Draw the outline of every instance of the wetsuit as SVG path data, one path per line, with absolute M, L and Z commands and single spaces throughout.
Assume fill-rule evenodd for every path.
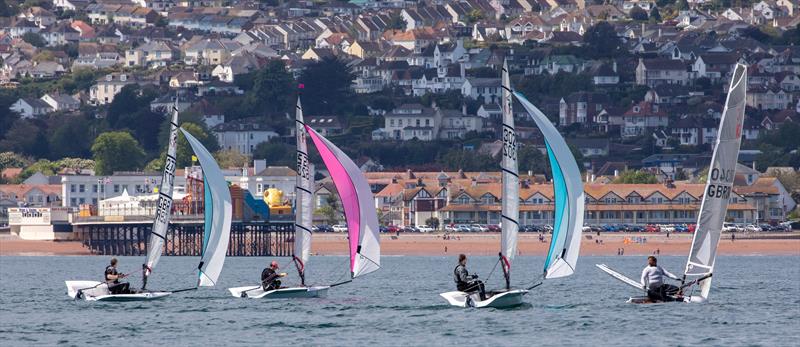
M 109 277 L 109 275 L 119 275 L 119 274 L 115 267 L 111 265 L 106 267 L 104 276 L 110 293 L 113 294 L 130 294 L 129 283 L 125 282 L 120 282 L 119 278 L 112 280 Z
M 272 269 L 268 267 L 263 270 L 261 275 L 262 287 L 264 291 L 274 290 L 280 288 L 281 281 L 277 279 L 281 276 Z
M 672 301 L 674 298 L 670 297 L 678 292 L 679 288 L 676 286 L 664 283 L 663 278 L 665 276 L 676 280 L 680 280 L 679 277 L 665 270 L 659 266 L 648 266 L 642 271 L 641 284 L 647 288 L 647 294 L 649 299 L 653 301 Z
M 462 292 L 469 293 L 477 291 L 479 292 L 480 300 L 482 301 L 486 299 L 485 294 L 485 290 L 484 285 L 482 281 L 476 279 L 476 276 L 470 276 L 465 266 L 460 264 L 454 269 L 454 280 L 457 286 L 457 290 Z

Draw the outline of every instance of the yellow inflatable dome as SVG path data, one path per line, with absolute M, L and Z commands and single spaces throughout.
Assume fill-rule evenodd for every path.
M 267 188 L 267 194 L 264 195 L 264 199 L 268 206 L 273 207 L 277 207 L 282 205 L 282 201 L 283 193 L 282 191 L 276 188 Z

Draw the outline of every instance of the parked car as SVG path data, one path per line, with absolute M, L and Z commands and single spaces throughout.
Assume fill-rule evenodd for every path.
M 676 225 L 674 228 L 675 232 L 688 232 L 688 227 L 685 225 Z
M 402 231 L 405 232 L 420 232 L 418 228 L 414 226 L 405 226 Z
M 724 223 L 722 228 L 722 232 L 734 232 L 738 231 L 737 227 L 732 223 Z
M 496 224 L 490 224 L 485 227 L 487 227 L 487 231 L 492 232 L 499 232 L 502 230 L 500 225 Z M 520 232 L 522 228 L 520 226 Z
M 379 232 L 382 233 L 386 233 L 388 229 L 386 228 L 388 227 L 384 226 L 380 225 L 379 228 Z
M 470 227 L 472 232 L 484 232 L 488 231 L 488 229 L 485 225 L 477 224 L 472 224 Z
M 654 224 L 649 224 L 645 227 L 644 231 L 647 232 L 661 232 L 661 230 L 659 226 Z
M 316 232 L 332 232 L 334 231 L 332 227 L 328 225 L 317 225 L 316 228 L 317 229 Z M 312 228 L 312 232 L 314 232 L 313 227 Z
M 417 227 L 418 231 L 424 233 L 433 232 L 434 230 L 434 228 L 430 226 L 425 225 Z
M 764 230 L 760 227 L 756 225 L 752 224 L 748 224 L 743 228 L 748 232 L 760 232 Z
M 457 230 L 457 226 L 453 224 L 449 224 L 445 226 L 445 231 L 448 232 L 456 232 Z
M 348 230 L 346 225 L 340 224 L 339 224 L 332 226 L 333 232 L 347 232 Z
M 597 225 L 590 225 L 590 227 L 592 232 L 597 232 L 604 231 L 602 227 L 603 226 Z
M 592 232 L 592 230 L 590 226 L 586 225 L 585 224 L 582 228 L 582 232 Z
M 687 227 L 687 231 L 690 233 L 694 233 L 696 229 L 696 224 L 688 224 Z
M 457 232 L 470 232 L 472 231 L 470 227 L 466 225 L 460 224 L 461 225 L 457 225 Z
M 399 231 L 399 229 L 398 227 L 393 225 L 386 226 L 387 232 L 391 233 L 395 233 Z

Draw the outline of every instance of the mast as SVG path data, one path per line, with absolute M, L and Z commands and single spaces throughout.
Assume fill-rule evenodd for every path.
M 713 273 L 717 249 L 732 189 L 741 141 L 741 132 L 744 119 L 747 82 L 747 69 L 745 65 L 737 64 L 734 70 L 719 128 L 710 168 L 690 252 L 687 260 L 684 276 L 708 276 Z M 711 276 L 700 281 L 702 298 L 707 298 L 710 290 Z
M 304 270 L 310 255 L 312 236 L 311 232 L 313 207 L 313 195 L 312 191 L 313 175 L 311 171 L 308 156 L 306 139 L 308 135 L 305 126 L 299 95 L 296 106 L 296 153 L 297 171 L 295 191 L 295 238 L 293 260 L 296 267 L 303 286 L 305 286 Z
M 570 149 L 563 138 L 555 127 L 543 113 L 518 92 L 513 93 L 536 123 L 543 134 L 553 177 L 552 181 L 555 200 L 553 234 L 544 267 L 544 278 L 548 279 L 568 276 L 574 273 L 579 253 L 585 206 L 585 202 L 582 179 L 578 165 Z
M 162 249 L 165 242 L 165 236 L 168 228 L 173 200 L 172 199 L 176 166 L 176 154 L 178 130 L 178 95 L 176 94 L 175 104 L 172 109 L 173 113 L 170 123 L 170 129 L 168 147 L 165 160 L 163 173 L 159 190 L 159 196 L 154 220 L 150 236 L 148 251 L 145 262 L 142 266 L 142 291 L 146 288 L 148 277 L 159 260 L 162 253 Z
M 502 109 L 503 113 L 502 128 L 502 135 L 503 147 L 501 163 L 502 177 L 502 199 L 501 222 L 501 249 L 499 256 L 506 283 L 506 289 L 510 289 L 510 270 L 511 262 L 516 253 L 517 246 L 519 207 L 519 181 L 517 155 L 517 148 L 514 119 L 512 109 L 512 93 L 507 62 L 505 60 L 502 70 Z

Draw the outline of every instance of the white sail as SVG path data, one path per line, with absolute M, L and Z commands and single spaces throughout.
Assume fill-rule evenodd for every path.
M 747 82 L 746 66 L 737 63 L 731 79 L 730 87 L 721 120 L 717 139 L 712 156 L 710 168 L 690 252 L 685 269 L 685 276 L 703 276 L 713 273 L 717 249 L 733 185 L 737 161 L 741 140 L 742 125 L 744 120 Z M 711 277 L 701 281 L 701 296 L 706 299 L 710 289 Z
M 516 253 L 517 247 L 519 208 L 519 183 L 515 126 L 512 108 L 512 94 L 507 63 L 505 61 L 502 70 L 502 110 L 503 114 L 502 125 L 502 136 L 503 146 L 501 163 L 502 181 L 501 239 L 501 253 L 504 259 L 506 271 L 510 271 L 511 263 Z
M 177 95 L 176 97 L 176 103 L 172 110 L 173 111 L 170 126 L 169 140 L 159 192 L 159 197 L 153 225 L 150 236 L 146 260 L 143 266 L 143 289 L 146 285 L 147 281 L 147 277 L 158 262 L 162 253 L 168 228 L 173 200 L 172 199 L 176 166 L 176 156 L 178 129 L 178 120 Z
M 313 204 L 313 173 L 310 167 L 306 139 L 308 135 L 305 127 L 301 103 L 298 96 L 296 108 L 296 148 L 297 170 L 295 193 L 295 226 L 294 259 L 302 280 L 304 281 L 304 271 L 310 255 L 312 237 L 311 230 L 312 226 Z
M 306 125 L 305 128 L 319 151 L 335 185 L 344 210 L 348 231 L 350 251 L 350 266 L 352 279 L 371 272 L 380 268 L 380 246 L 378 220 L 374 202 L 374 198 L 366 178 L 357 165 L 342 151 L 331 142 Z
M 585 206 L 585 200 L 581 175 L 576 161 L 564 139 L 546 116 L 517 91 L 513 93 L 536 123 L 543 134 L 553 175 L 553 184 L 555 200 L 554 223 L 551 243 L 545 263 L 544 270 L 544 277 L 549 279 L 568 276 L 574 273 L 579 253 Z
M 198 140 L 185 130 L 181 129 L 197 158 L 203 171 L 204 189 L 205 198 L 204 203 L 204 226 L 205 230 L 203 240 L 201 261 L 198 267 L 199 272 L 198 286 L 214 286 L 222 270 L 229 243 L 232 218 L 232 201 L 228 185 L 221 170 L 211 154 Z

